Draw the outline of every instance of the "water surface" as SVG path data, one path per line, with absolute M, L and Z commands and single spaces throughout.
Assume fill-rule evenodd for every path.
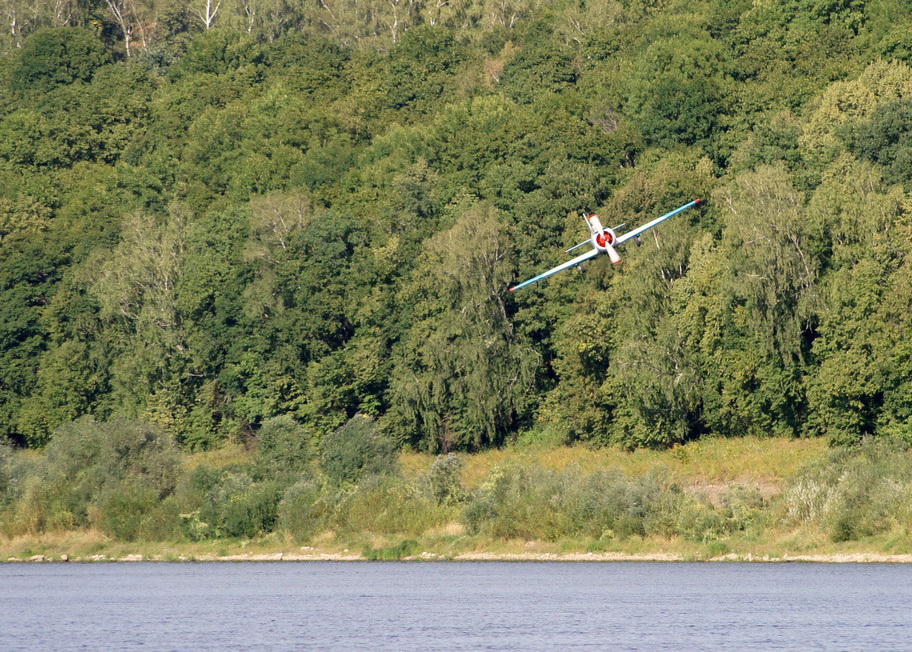
M 0 564 L 0 650 L 134 649 L 153 650 L 300 649 L 338 650 L 619 649 L 626 650 L 693 649 L 912 650 L 912 565 L 877 564 L 607 563 L 466 562 L 454 563 L 249 562 L 240 563 Z

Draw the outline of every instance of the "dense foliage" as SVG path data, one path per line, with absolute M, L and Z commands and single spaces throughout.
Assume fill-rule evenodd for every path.
M 261 482 L 267 466 L 291 477 L 316 458 L 339 480 L 353 479 L 369 466 L 362 458 L 398 445 L 443 452 L 499 445 L 521 430 L 556 429 L 568 440 L 662 447 L 705 435 L 824 435 L 845 444 L 871 434 L 912 438 L 912 225 L 909 218 L 912 183 L 912 41 L 906 0 L 758 3 L 738 1 L 498 0 L 285 3 L 271 0 L 12 2 L 6 12 L 0 87 L 0 438 L 31 447 L 97 446 L 108 422 L 144 423 L 188 449 L 209 449 L 230 438 L 263 446 L 261 466 L 221 478 L 197 478 L 199 495 L 225 495 L 260 520 L 213 511 L 206 522 L 224 532 L 270 527 L 281 519 L 280 486 Z M 616 269 L 600 261 L 511 295 L 506 287 L 563 259 L 563 249 L 583 239 L 582 209 L 598 210 L 606 222 L 634 225 L 696 197 L 708 198 L 707 208 L 684 214 L 625 250 L 626 263 Z M 96 488 L 113 501 L 153 502 L 170 484 L 134 485 Z M 346 442 L 344 426 L 370 432 L 363 450 Z M 88 519 L 73 486 L 66 518 Z M 608 476 L 591 479 L 594 492 L 622 481 Z M 477 515 L 471 527 L 499 527 Z M 141 523 L 117 524 L 128 537 Z M 313 491 L 305 476 L 295 496 Z M 379 479 L 371 492 L 393 491 Z

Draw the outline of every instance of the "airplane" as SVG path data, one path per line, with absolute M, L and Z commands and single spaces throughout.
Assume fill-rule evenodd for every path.
M 576 266 L 601 254 L 607 254 L 613 265 L 621 262 L 621 258 L 614 247 L 636 237 L 664 221 L 687 209 L 702 203 L 702 199 L 698 198 L 659 217 L 621 236 L 617 236 L 615 230 L 625 226 L 624 224 L 611 228 L 603 227 L 597 215 L 593 214 L 584 217 L 590 232 L 591 238 L 565 251 L 569 253 L 587 244 L 591 244 L 593 249 L 537 276 L 509 288 L 511 292 L 539 281 L 559 272 Z

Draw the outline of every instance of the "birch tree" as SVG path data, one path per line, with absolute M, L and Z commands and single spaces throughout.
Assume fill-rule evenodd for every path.
M 115 21 L 120 28 L 124 41 L 125 51 L 128 58 L 132 56 L 132 46 L 134 26 L 133 24 L 134 20 L 130 0 L 105 0 L 105 3 Z
M 195 15 L 199 17 L 206 30 L 211 29 L 222 7 L 222 0 L 205 0 L 195 5 L 193 9 Z M 255 11 L 252 4 L 249 9 Z

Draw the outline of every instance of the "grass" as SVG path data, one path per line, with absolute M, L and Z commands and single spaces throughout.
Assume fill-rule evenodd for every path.
M 471 490 L 481 485 L 497 466 L 529 464 L 559 470 L 574 467 L 587 474 L 598 469 L 614 467 L 632 475 L 644 474 L 657 465 L 665 465 L 681 483 L 694 485 L 731 482 L 748 480 L 755 483 L 780 484 L 827 451 L 827 443 L 822 439 L 799 439 L 746 437 L 737 439 L 705 439 L 663 451 L 645 450 L 595 449 L 580 445 L 545 448 L 528 448 L 508 447 L 465 456 L 462 480 L 464 488 Z M 416 476 L 426 473 L 434 462 L 435 456 L 421 453 L 406 453 L 401 456 L 401 466 L 407 475 Z
M 235 464 L 248 464 L 254 459 L 254 451 L 235 443 L 230 443 L 216 449 L 188 454 L 184 458 L 185 469 L 189 471 L 203 465 L 215 468 L 221 468 Z

